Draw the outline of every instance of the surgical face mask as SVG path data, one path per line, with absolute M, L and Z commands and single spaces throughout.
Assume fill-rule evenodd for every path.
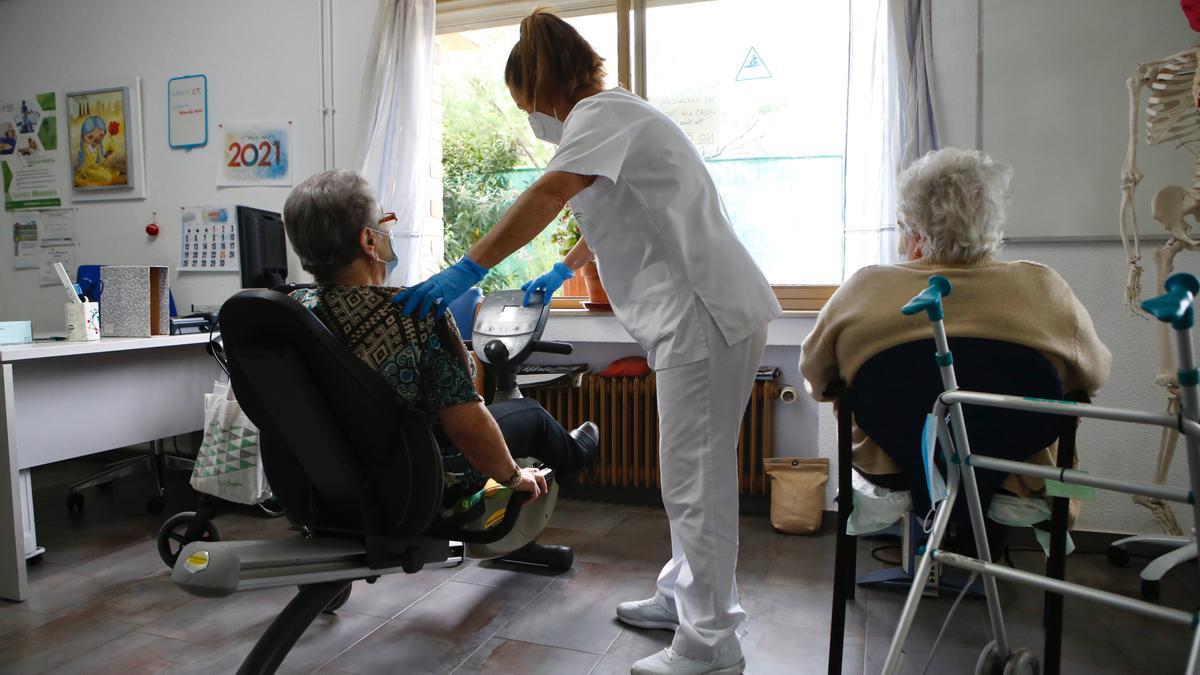
M 563 132 L 563 122 L 557 119 L 555 110 L 555 117 L 539 112 L 535 112 L 528 115 L 528 120 L 535 137 L 542 141 L 551 143 L 556 145 L 560 143 Z
M 389 264 L 396 260 L 396 242 L 397 238 L 395 230 L 388 231 L 375 228 L 368 228 L 374 232 L 383 236 L 388 243 L 387 247 L 387 257 L 378 257 L 377 260 L 382 263 Z

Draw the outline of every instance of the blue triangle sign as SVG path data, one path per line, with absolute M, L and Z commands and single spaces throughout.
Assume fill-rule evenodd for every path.
M 751 47 L 748 52 L 734 81 L 742 81 L 760 79 L 767 79 L 772 77 L 771 73 L 764 62 L 759 55 L 755 48 Z

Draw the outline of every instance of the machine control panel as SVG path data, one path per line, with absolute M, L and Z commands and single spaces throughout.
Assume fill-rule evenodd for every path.
M 483 361 L 488 362 L 484 347 L 493 340 L 498 340 L 505 345 L 509 359 L 514 360 L 541 337 L 550 309 L 540 302 L 540 294 L 534 294 L 530 306 L 523 306 L 524 291 L 517 290 L 496 291 L 487 296 L 477 312 L 472 332 L 472 340 L 477 354 Z

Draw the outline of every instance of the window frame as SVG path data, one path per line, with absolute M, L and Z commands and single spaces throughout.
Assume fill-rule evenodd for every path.
M 646 99 L 646 18 L 647 0 L 556 0 L 554 12 L 565 18 L 614 12 L 617 22 L 617 78 L 619 85 Z M 435 0 L 435 35 L 516 24 L 537 4 L 525 0 Z M 833 284 L 789 285 L 771 284 L 772 288 L 782 308 L 791 311 L 809 311 L 820 310 L 840 285 Z M 551 309 L 582 309 L 586 296 L 559 296 L 552 299 Z M 650 0 L 654 6 L 697 3 L 705 0 Z

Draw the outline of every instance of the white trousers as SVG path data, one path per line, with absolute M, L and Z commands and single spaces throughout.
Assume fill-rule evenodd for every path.
M 697 309 L 705 328 L 709 359 L 656 371 L 660 438 L 661 490 L 671 530 L 672 558 L 660 571 L 657 583 L 657 599 L 678 614 L 679 624 L 672 647 L 684 656 L 710 662 L 728 662 L 742 657 L 736 629 L 746 615 L 738 600 L 735 577 L 738 549 L 739 510 L 736 451 L 740 425 L 766 343 L 766 328 L 730 348 L 708 313 L 702 306 Z

